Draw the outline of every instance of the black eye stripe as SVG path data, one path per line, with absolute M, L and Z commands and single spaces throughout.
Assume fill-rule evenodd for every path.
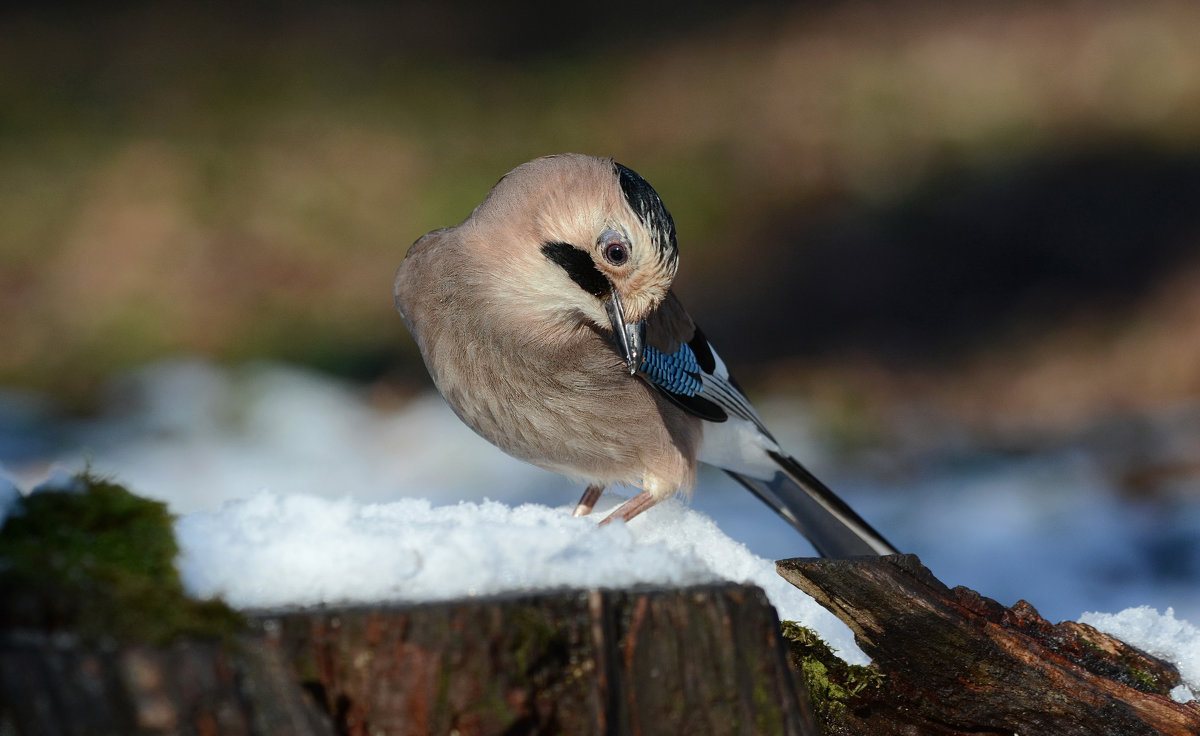
M 544 244 L 541 249 L 546 257 L 564 269 L 571 279 L 587 292 L 601 298 L 607 296 L 611 290 L 611 283 L 596 267 L 590 254 L 568 243 L 553 242 Z

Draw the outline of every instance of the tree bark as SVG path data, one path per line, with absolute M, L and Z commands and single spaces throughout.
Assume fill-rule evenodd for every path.
M 285 733 L 291 736 L 334 736 L 331 722 L 296 685 L 289 667 L 257 639 L 247 638 L 228 646 L 211 641 L 182 640 L 160 648 L 137 644 L 82 644 L 70 635 L 7 631 L 0 635 L 0 734 L 67 736 L 105 734 L 176 734 L 192 736 L 265 736 Z
M 406 606 L 326 609 L 252 615 L 252 630 L 229 644 L 185 639 L 160 648 L 137 644 L 82 644 L 70 634 L 0 629 L 0 734 L 167 734 L 274 736 L 468 734 L 778 734 L 812 736 L 817 733 L 807 706 L 789 671 L 776 612 L 757 587 L 725 584 L 670 590 L 579 591 Z
M 816 734 L 806 700 L 801 699 L 786 665 L 777 616 L 759 588 L 720 584 L 673 591 L 591 591 L 389 609 L 369 608 L 263 617 L 270 644 L 280 650 L 335 719 L 339 733 L 350 734 L 602 734 Z
M 838 724 L 830 724 L 829 732 L 863 734 L 1058 734 L 1079 736 L 1161 734 L 1200 735 L 1200 703 L 1176 704 L 1166 693 L 1181 680 L 1173 667 L 1085 624 L 1067 622 L 1051 625 L 1023 600 L 1010 609 L 967 588 L 948 589 L 912 554 L 847 560 L 794 559 L 777 562 L 779 573 L 849 625 L 861 647 L 884 676 L 882 687 L 863 696 Z

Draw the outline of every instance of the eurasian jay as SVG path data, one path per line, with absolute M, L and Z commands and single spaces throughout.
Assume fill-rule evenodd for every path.
M 693 489 L 697 460 L 722 468 L 797 528 L 824 557 L 896 553 L 895 549 L 818 479 L 780 448 L 719 357 L 670 289 L 679 262 L 675 225 L 657 193 L 640 175 L 611 159 L 565 154 L 535 159 L 506 174 L 462 224 L 428 233 L 412 244 L 395 277 L 395 305 L 418 346 L 436 386 L 458 416 L 477 433 L 512 456 L 589 484 L 574 514 L 588 514 L 606 486 L 623 483 L 642 490 L 603 521 L 629 520 L 672 494 Z

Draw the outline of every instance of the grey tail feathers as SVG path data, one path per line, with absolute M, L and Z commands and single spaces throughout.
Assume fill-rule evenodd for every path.
M 726 472 L 765 502 L 806 537 L 822 557 L 833 558 L 878 555 L 899 554 L 897 550 L 816 477 L 790 456 L 772 452 L 770 456 L 779 465 L 779 470 L 772 479 L 763 481 L 731 471 Z

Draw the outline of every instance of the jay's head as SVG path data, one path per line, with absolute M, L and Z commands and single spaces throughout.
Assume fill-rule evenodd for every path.
M 565 154 L 537 159 L 517 167 L 501 179 L 464 225 L 472 229 L 474 241 L 491 256 L 504 290 L 545 316 L 583 321 L 613 334 L 615 344 L 631 373 L 635 373 L 643 358 L 644 320 L 665 299 L 676 272 L 678 255 L 674 221 L 654 189 L 637 173 L 611 160 L 575 154 Z

